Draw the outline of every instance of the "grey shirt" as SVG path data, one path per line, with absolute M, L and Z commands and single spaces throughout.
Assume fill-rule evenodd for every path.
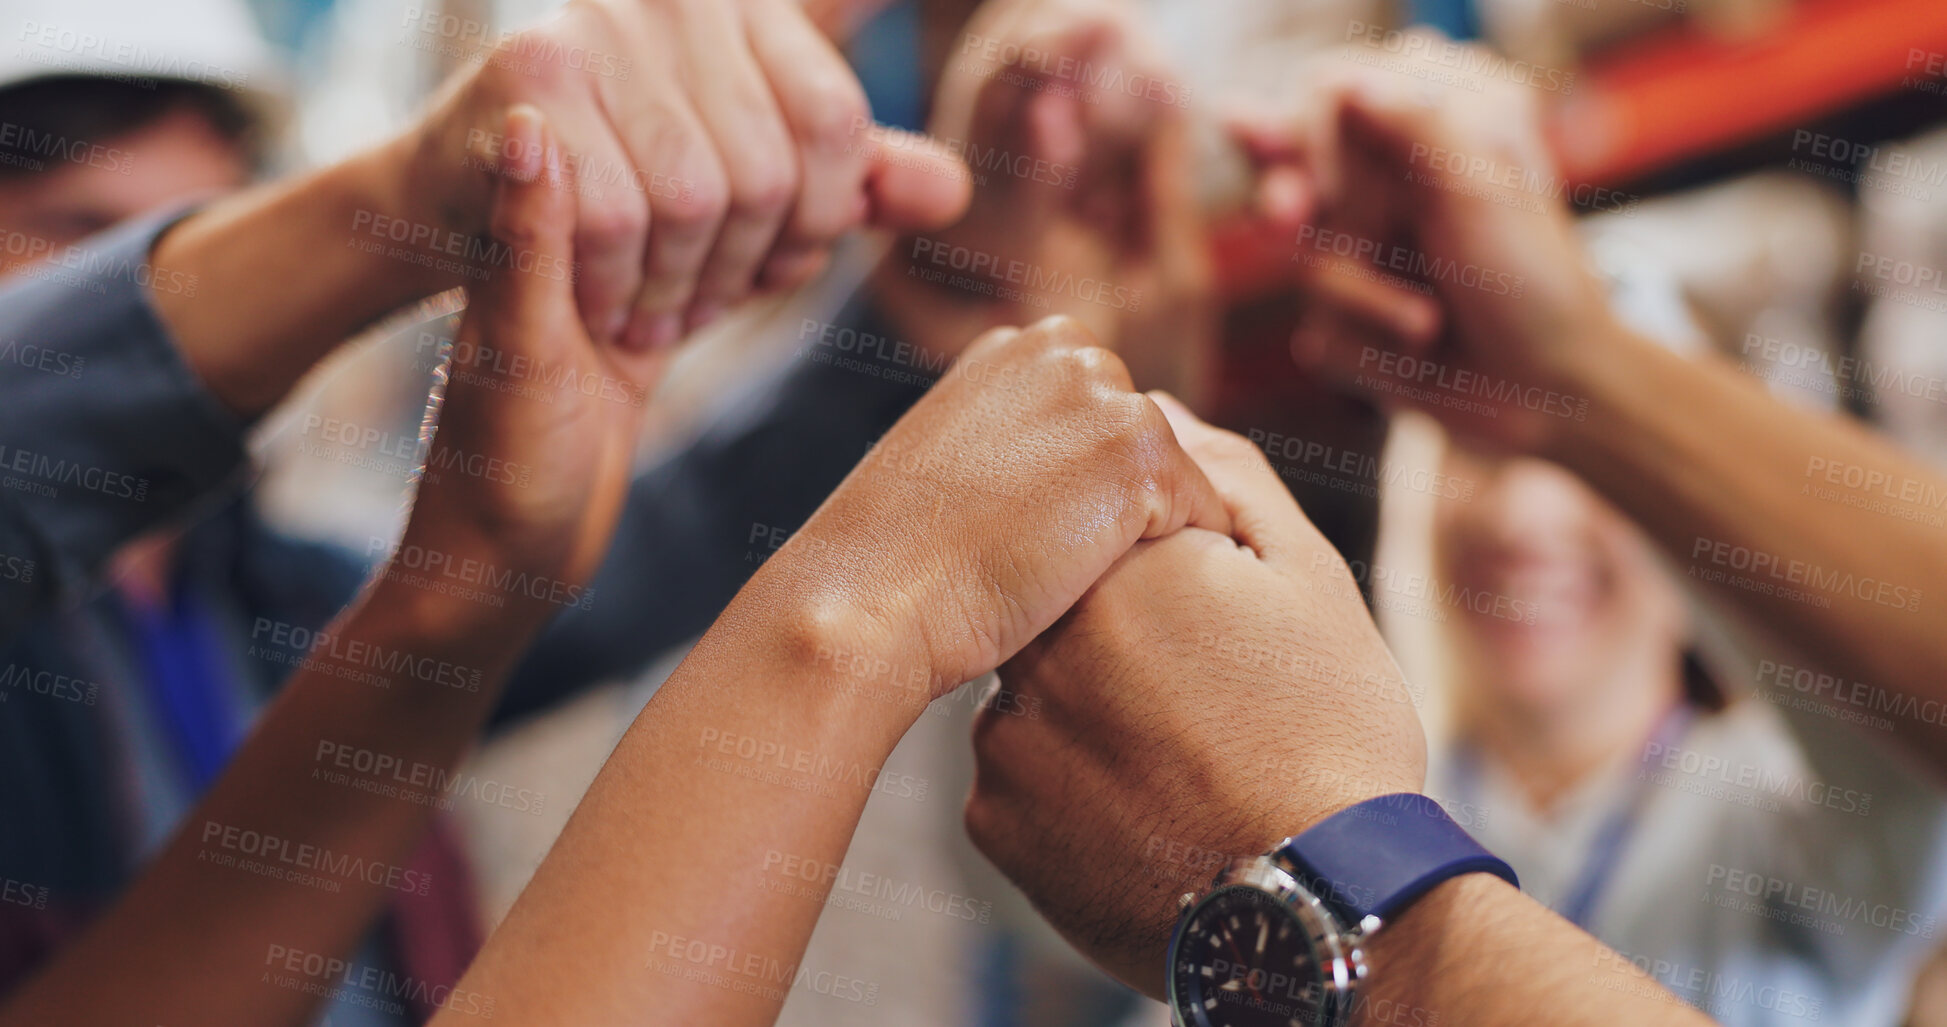
M 153 240 L 180 215 L 148 217 L 55 253 L 55 261 L 15 271 L 0 292 L 0 641 L 8 638 L 36 613 L 83 598 L 94 572 L 120 544 L 216 493 L 245 467 L 244 423 L 211 396 L 177 350 L 151 303 L 148 253 Z M 172 288 L 195 289 L 195 281 L 176 277 L 165 283 Z

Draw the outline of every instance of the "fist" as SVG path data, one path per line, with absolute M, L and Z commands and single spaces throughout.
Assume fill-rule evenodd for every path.
M 1000 668 L 1006 702 L 990 704 L 976 721 L 977 780 L 964 817 L 972 838 L 1073 944 L 1112 974 L 1154 997 L 1162 994 L 1167 946 L 1181 894 L 1202 888 L 1228 860 L 1263 853 L 1282 839 L 1363 798 L 1423 787 L 1425 746 L 1412 695 L 1377 633 L 1343 562 L 1294 505 L 1259 451 L 1240 436 L 1210 428 L 1167 400 L 1179 435 L 1229 505 L 1234 534 L 1191 528 L 1135 545 L 1057 625 Z
M 1124 365 L 1073 321 L 1055 317 L 1024 330 L 996 329 L 975 341 L 934 388 L 881 440 L 800 532 L 765 564 L 746 591 L 774 598 L 788 622 L 849 629 L 844 640 L 892 679 L 878 684 L 921 682 L 912 696 L 920 704 L 998 666 L 1058 618 L 1137 541 L 1168 534 L 1189 523 L 1228 532 L 1227 512 L 1204 475 L 1177 443 L 1170 424 L 1153 400 L 1133 391 Z
M 497 129 L 511 105 L 530 104 L 549 120 L 574 175 L 578 197 L 573 236 L 578 306 L 593 338 L 647 351 L 665 347 L 754 292 L 793 287 L 819 272 L 838 237 L 866 222 L 902 227 L 933 227 L 953 219 L 966 205 L 964 169 L 926 149 L 905 145 L 892 161 L 884 133 L 873 133 L 864 91 L 840 54 L 795 0 L 572 0 L 543 23 L 501 39 L 473 70 L 451 83 L 425 119 L 407 134 L 407 210 L 463 235 L 481 231 L 495 169 L 526 156 Z

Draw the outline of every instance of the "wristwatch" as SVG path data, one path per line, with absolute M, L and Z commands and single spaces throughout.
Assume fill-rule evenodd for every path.
M 1482 848 L 1432 799 L 1413 793 L 1378 796 L 1341 810 L 1262 856 L 1230 861 L 1203 894 L 1182 895 L 1183 912 L 1169 951 L 1168 995 L 1176 1027 L 1338 1027 L 1350 1021 L 1359 985 L 1368 970 L 1362 945 L 1379 928 L 1445 879 L 1483 871 L 1520 886 L 1511 867 Z

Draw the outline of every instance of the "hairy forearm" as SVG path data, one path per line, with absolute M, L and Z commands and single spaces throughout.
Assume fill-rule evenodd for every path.
M 1720 359 L 1686 360 L 1644 340 L 1623 335 L 1579 372 L 1570 388 L 1589 398 L 1588 420 L 1569 426 L 1547 454 L 1584 476 L 1660 541 L 1683 575 L 1703 583 L 1777 638 L 1792 640 L 1806 658 L 1867 686 L 1927 701 L 1947 701 L 1947 576 L 1947 528 L 1936 526 L 1947 501 L 1947 479 L 1846 418 L 1792 408 Z M 1940 730 L 1921 717 L 1898 718 L 1903 735 L 1939 766 L 1947 766 Z
M 1368 948 L 1370 975 L 1354 1021 L 1364 1027 L 1434 1023 L 1456 1027 L 1601 1027 L 1605 1025 L 1705 1025 L 1712 1021 L 1683 1003 L 1618 954 L 1500 880 L 1485 874 L 1471 874 L 1447 881 L 1379 931 Z
M 188 361 L 218 398 L 242 416 L 256 416 L 278 402 L 308 369 L 343 340 L 398 308 L 457 283 L 458 278 L 401 256 L 414 248 L 396 240 L 419 225 L 405 210 L 405 141 L 396 141 L 318 171 L 255 188 L 212 204 L 173 227 L 156 243 L 152 261 L 195 288 L 154 291 L 155 306 Z M 428 224 L 422 236 L 439 231 Z
M 487 996 L 513 1022 L 540 1025 L 606 1024 L 654 1020 L 736 1027 L 771 1024 L 794 982 L 813 928 L 859 817 L 897 739 L 924 707 L 925 678 L 916 692 L 848 677 L 839 653 L 853 650 L 855 634 L 830 619 L 801 616 L 789 603 L 765 604 L 761 573 L 657 693 L 615 750 L 552 851 L 460 986 Z M 786 879 L 776 868 L 787 860 L 800 870 Z
M 451 770 L 476 734 L 521 646 L 540 627 L 537 611 L 511 608 L 484 613 L 411 587 L 381 584 L 331 628 L 271 707 L 214 787 L 185 819 L 176 837 L 119 902 L 0 1011 L 0 1024 L 87 1023 L 221 1023 L 241 1026 L 306 1023 L 317 1001 L 310 991 L 266 983 L 265 973 L 287 974 L 272 954 L 285 951 L 345 959 L 389 898 L 430 883 L 402 865 L 426 825 L 430 804 L 352 787 L 329 756 L 357 751 L 395 759 L 402 766 Z M 101 987 L 102 967 L 115 967 L 115 987 Z

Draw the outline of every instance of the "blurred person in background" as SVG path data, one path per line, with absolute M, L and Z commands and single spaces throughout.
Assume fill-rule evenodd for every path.
M 1573 474 L 1544 460 L 1454 441 L 1446 450 L 1443 473 L 1474 486 L 1471 498 L 1436 498 L 1431 582 L 1468 599 L 1440 605 L 1439 652 L 1454 705 L 1453 735 L 1430 763 L 1427 786 L 1483 844 L 1516 867 L 1526 892 L 1630 958 L 1683 998 L 1731 1026 L 1799 1019 L 1862 1025 L 1900 1023 L 1916 968 L 1936 943 L 1947 900 L 1947 807 L 1927 777 L 1886 757 L 1884 732 L 1793 709 L 1723 687 L 1697 654 L 1691 609 L 1643 533 Z M 1742 886 L 1750 880 L 1791 882 L 1845 896 L 1851 907 L 1897 911 L 1891 918 L 1795 917 L 1773 888 L 1745 909 Z
M 1431 581 L 1480 605 L 1454 611 L 1440 648 L 1458 691 L 1455 747 L 1433 766 L 1433 792 L 1479 820 L 1468 825 L 1514 862 L 1535 894 L 1647 967 L 1685 998 L 1734 1023 L 1796 1017 L 1898 1023 L 1913 973 L 1935 941 L 1947 886 L 1947 812 L 1938 799 L 1938 645 L 1922 595 L 1937 592 L 1943 549 L 1923 518 L 1887 516 L 1813 498 L 1817 468 L 1834 462 L 1902 482 L 1932 481 L 1928 471 L 1858 426 L 1828 413 L 1795 414 L 1713 355 L 1691 359 L 1668 352 L 1617 320 L 1563 210 L 1437 167 L 1416 174 L 1414 154 L 1434 149 L 1546 169 L 1516 97 L 1470 108 L 1380 79 L 1339 86 L 1320 127 L 1332 150 L 1320 224 L 1422 261 L 1427 274 L 1375 275 L 1355 261 L 1315 276 L 1316 303 L 1291 344 L 1299 364 L 1390 405 L 1428 411 L 1457 437 L 1444 470 L 1480 486 L 1472 501 L 1441 503 Z M 1440 273 L 1463 265 L 1518 276 L 1518 292 Z M 1686 613 L 1680 579 L 1728 623 Z M 1413 331 L 1396 312 L 1431 302 L 1433 315 Z M 1688 573 L 1674 581 L 1651 558 L 1658 547 Z M 1800 682 L 1855 681 L 1837 692 Z M 1360 294 L 1376 281 L 1392 296 Z

